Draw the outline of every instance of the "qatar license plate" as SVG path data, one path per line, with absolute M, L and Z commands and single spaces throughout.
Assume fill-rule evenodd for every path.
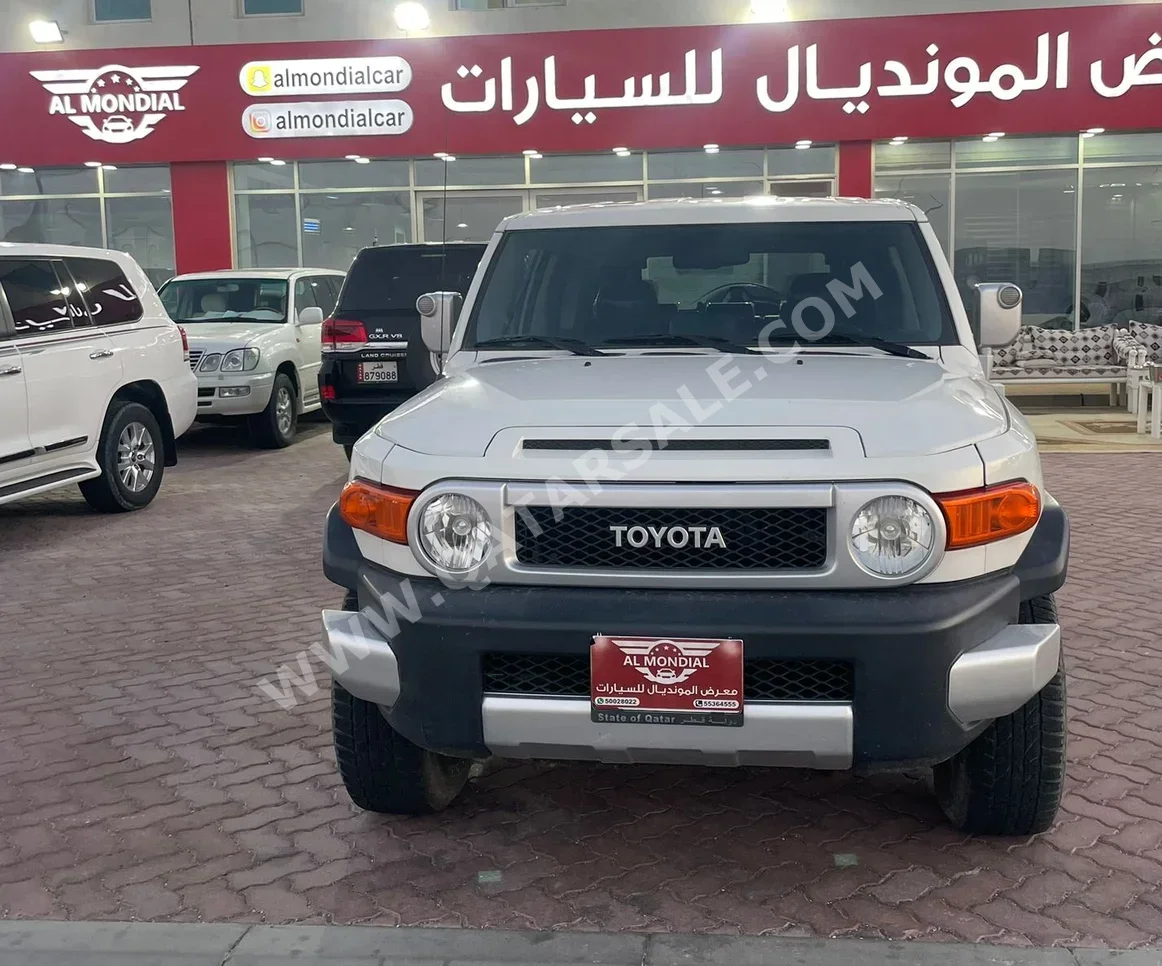
M 358 364 L 357 379 L 358 383 L 394 383 L 399 381 L 398 368 L 398 362 L 363 362 Z
M 744 678 L 743 641 L 736 639 L 702 639 L 595 636 L 591 648 L 591 721 L 610 724 L 652 724 L 742 726 L 744 715 L 743 682 Z

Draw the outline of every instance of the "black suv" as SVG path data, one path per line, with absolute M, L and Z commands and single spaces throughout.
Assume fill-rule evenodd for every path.
M 325 321 L 322 332 L 322 363 L 319 380 L 322 408 L 332 424 L 334 441 L 343 445 L 349 457 L 351 446 L 385 415 L 438 378 L 437 362 L 422 342 L 416 301 L 424 292 L 455 291 L 465 295 L 487 245 L 480 243 L 431 243 L 368 247 L 359 252 L 351 265 L 332 317 Z

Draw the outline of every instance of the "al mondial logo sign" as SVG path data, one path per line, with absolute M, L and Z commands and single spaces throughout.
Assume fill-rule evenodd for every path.
M 124 144 L 147 137 L 169 113 L 186 110 L 179 94 L 191 76 L 200 69 L 196 66 L 156 66 L 131 68 L 121 65 L 108 65 L 100 68 L 31 71 L 31 76 L 40 82 L 51 96 L 48 108 L 49 115 L 61 115 L 78 126 L 92 139 L 110 144 Z
M 396 93 L 404 91 L 412 81 L 412 69 L 408 62 L 397 56 L 271 61 L 253 61 L 244 65 L 239 74 L 239 85 L 248 96 L 264 100 L 246 107 L 242 117 L 242 126 L 247 135 L 255 139 L 403 134 L 411 128 L 414 118 L 410 105 L 399 99 L 370 98 L 326 100 L 265 101 L 269 98 Z

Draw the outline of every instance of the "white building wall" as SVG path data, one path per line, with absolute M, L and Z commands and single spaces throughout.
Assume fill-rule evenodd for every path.
M 32 42 L 26 25 L 33 19 L 56 19 L 66 33 L 64 47 L 70 49 L 261 43 L 297 41 L 389 39 L 403 37 L 393 21 L 394 0 L 304 0 L 303 16 L 240 17 L 241 0 L 152 0 L 152 21 L 96 25 L 93 18 L 93 0 L 0 0 L 0 51 L 43 49 Z M 648 26 L 705 25 L 751 21 L 751 0 L 568 0 L 562 4 L 473 12 L 452 10 L 450 0 L 425 0 L 433 22 L 426 36 L 452 36 Z M 787 0 L 791 20 L 812 20 L 997 10 L 1108 5 L 1127 2 L 1151 3 L 1155 0 L 861 0 Z

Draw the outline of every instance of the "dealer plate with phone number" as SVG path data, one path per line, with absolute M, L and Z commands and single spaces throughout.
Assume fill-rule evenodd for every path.
M 606 724 L 663 724 L 741 727 L 744 722 L 744 678 L 743 641 L 736 639 L 697 639 L 630 637 L 595 635 L 590 653 L 591 673 L 591 721 Z
M 358 364 L 357 382 L 362 383 L 394 383 L 399 381 L 398 362 L 363 362 Z

